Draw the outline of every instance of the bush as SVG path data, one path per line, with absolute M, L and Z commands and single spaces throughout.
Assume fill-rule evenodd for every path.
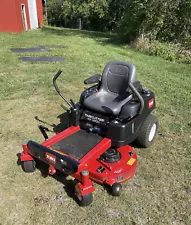
M 166 60 L 175 61 L 177 58 L 176 52 L 171 44 L 163 43 L 157 42 L 159 41 L 155 41 L 151 43 L 151 51 L 152 49 L 151 54 L 153 55 L 160 56 L 166 59 Z
M 182 63 L 191 64 L 191 50 L 187 49 L 186 48 L 186 47 L 180 44 L 168 43 L 162 43 L 158 41 L 155 40 L 151 41 L 147 38 L 143 36 L 142 36 L 138 38 L 130 45 L 137 50 L 147 54 L 152 55 L 159 56 L 166 59 L 167 60 L 175 62 L 175 61 L 178 62 Z
M 166 1 L 162 0 L 131 0 L 126 8 L 125 13 L 121 21 L 118 32 L 119 36 L 126 42 L 130 41 L 134 41 L 139 35 L 143 33 L 153 40 L 157 40 L 161 42 L 171 42 L 177 40 L 180 42 L 191 33 L 191 0 L 170 0 Z

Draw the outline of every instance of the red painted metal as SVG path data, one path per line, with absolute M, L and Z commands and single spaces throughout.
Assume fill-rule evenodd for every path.
M 67 129 L 61 132 L 49 139 L 42 143 L 42 145 L 47 146 L 45 147 L 50 147 L 51 145 L 61 140 L 61 139 L 65 138 L 70 135 L 78 131 L 79 129 L 80 131 L 80 127 L 79 126 L 75 127 L 76 126 L 72 126 Z
M 89 172 L 86 170 L 83 170 L 81 173 L 81 181 L 84 186 L 86 186 L 89 182 Z M 84 174 L 84 171 L 87 173 L 88 174 Z
M 49 167 L 49 173 L 50 175 L 54 175 L 56 172 L 56 170 L 54 166 L 50 164 Z
M 28 0 L 1 0 L 0 3 L 0 32 L 19 32 L 24 31 L 24 29 L 22 17 L 21 4 L 25 4 L 26 18 L 28 29 L 29 31 L 30 29 L 30 22 L 28 6 Z M 42 1 L 40 0 L 36 0 L 37 8 L 37 14 L 39 26 L 41 26 L 44 24 L 43 19 Z
M 26 161 L 30 161 L 34 160 L 32 156 L 31 157 L 30 152 L 28 148 L 26 143 L 25 142 L 22 146 L 23 148 L 23 152 L 21 154 L 20 158 L 21 162 Z
M 95 188 L 91 180 L 90 181 L 89 172 L 88 170 L 82 170 L 80 173 L 80 179 L 81 177 L 80 181 L 82 181 L 78 183 L 75 188 L 76 194 L 78 196 L 83 196 L 93 192 L 95 189 Z
M 111 140 L 107 138 L 103 138 L 100 142 L 83 157 L 80 160 L 74 159 L 80 163 L 78 167 L 78 171 L 70 176 L 80 181 L 76 186 L 76 195 L 83 196 L 94 191 L 94 187 L 92 181 L 92 180 L 98 183 L 103 184 L 105 183 L 111 186 L 116 182 L 120 183 L 124 182 L 129 179 L 135 174 L 137 165 L 137 157 L 132 147 L 127 145 L 127 146 L 120 147 L 117 149 L 121 154 L 121 158 L 118 162 L 110 163 L 105 162 L 99 158 L 105 151 L 111 147 Z M 54 151 L 67 156 L 72 157 L 68 155 L 50 147 L 53 144 L 80 130 L 79 126 L 76 127 L 72 126 L 42 143 L 42 145 L 52 149 Z M 27 160 L 31 157 L 35 157 L 31 153 L 27 146 L 27 144 L 23 144 L 22 162 L 23 161 Z M 49 173 L 53 175 L 56 171 L 56 168 L 50 164 L 50 159 L 45 161 L 49 166 Z M 105 169 L 100 173 L 97 168 L 102 167 Z M 88 171 L 87 175 L 83 175 L 84 170 Z M 50 155 L 51 160 L 54 161 L 54 156 Z
M 101 184 L 106 183 L 110 185 L 111 185 L 116 182 L 122 183 L 129 179 L 135 174 L 137 165 L 137 157 L 132 147 L 127 145 L 128 146 L 124 146 L 117 149 L 121 154 L 122 156 L 119 162 L 112 163 L 108 163 L 104 162 L 101 160 L 99 160 L 99 156 L 107 150 L 110 146 L 110 140 L 106 138 L 105 138 L 86 155 L 80 160 L 80 163 L 85 163 L 88 165 L 88 169 L 90 174 L 90 178 L 96 182 Z M 135 160 L 135 161 L 132 165 L 128 165 L 127 162 L 132 158 L 136 159 Z M 101 166 L 105 168 L 104 172 L 100 173 L 96 170 Z M 133 153 L 132 157 L 130 154 L 128 154 L 132 152 Z
M 80 197 L 81 196 L 83 196 L 93 192 L 94 190 L 95 192 L 95 188 L 91 180 L 89 178 L 89 182 L 84 185 L 80 182 L 76 185 L 75 190 L 76 193 L 75 194 Z
M 21 162 L 26 161 L 30 161 L 34 160 L 32 156 L 30 154 L 26 153 L 26 154 L 23 152 L 22 151 L 20 158 Z

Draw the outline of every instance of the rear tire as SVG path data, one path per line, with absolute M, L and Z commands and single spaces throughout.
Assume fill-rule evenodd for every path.
M 22 165 L 23 170 L 28 173 L 31 173 L 35 171 L 36 167 L 36 162 L 33 160 L 29 161 L 23 161 L 21 165 Z
M 142 125 L 139 131 L 139 134 L 136 140 L 137 143 L 139 147 L 143 148 L 147 148 L 150 147 L 153 143 L 155 139 L 158 129 L 159 124 L 158 121 L 157 117 L 154 115 L 150 114 L 146 119 Z

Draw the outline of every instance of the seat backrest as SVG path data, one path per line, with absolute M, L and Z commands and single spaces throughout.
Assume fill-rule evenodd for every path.
M 121 61 L 112 61 L 108 63 L 105 68 L 102 75 L 100 91 L 102 91 L 101 90 L 118 94 L 122 94 L 125 93 L 129 85 L 128 85 L 130 82 L 133 83 L 136 81 L 136 69 L 134 65 L 130 63 Z

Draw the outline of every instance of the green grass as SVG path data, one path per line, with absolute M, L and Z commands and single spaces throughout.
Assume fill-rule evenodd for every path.
M 186 225 L 191 224 L 190 210 L 189 206 L 191 199 L 190 177 L 191 113 L 191 66 L 169 62 L 159 57 L 148 56 L 134 51 L 127 47 L 118 44 L 114 35 L 99 33 L 65 29 L 43 28 L 44 29 L 17 34 L 0 34 L 0 106 L 1 112 L 0 129 L 0 147 L 1 151 L 0 164 L 0 224 L 4 225 L 8 224 L 48 224 L 76 224 L 111 224 L 116 225 L 120 224 L 141 225 L 153 224 Z M 111 60 L 122 60 L 134 63 L 137 68 L 137 76 L 143 86 L 149 88 L 155 92 L 157 101 L 157 108 L 156 113 L 160 121 L 160 129 L 155 144 L 149 149 L 136 149 L 139 159 L 137 173 L 131 180 L 123 184 L 123 192 L 120 198 L 109 196 L 102 186 L 96 184 L 93 204 L 86 208 L 80 208 L 72 198 L 64 191 L 62 182 L 50 176 L 43 178 L 39 170 L 33 174 L 25 174 L 17 164 L 17 153 L 22 151 L 21 144 L 25 141 L 32 139 L 39 141 L 43 140 L 37 128 L 39 122 L 33 117 L 37 116 L 40 119 L 50 124 L 60 124 L 57 116 L 63 112 L 59 105 L 62 101 L 56 94 L 52 85 L 53 74 L 60 68 L 64 69 L 60 81 L 60 86 L 65 96 L 77 100 L 79 95 L 83 88 L 83 80 L 92 74 L 101 73 L 106 63 Z M 18 47 L 34 47 L 39 45 L 67 45 L 67 49 L 57 49 L 48 53 L 36 53 L 38 55 L 51 55 L 66 57 L 66 63 L 27 63 L 17 60 L 20 54 L 12 53 L 9 48 Z M 36 55 L 34 53 L 22 55 Z M 59 180 L 64 179 L 60 176 Z

